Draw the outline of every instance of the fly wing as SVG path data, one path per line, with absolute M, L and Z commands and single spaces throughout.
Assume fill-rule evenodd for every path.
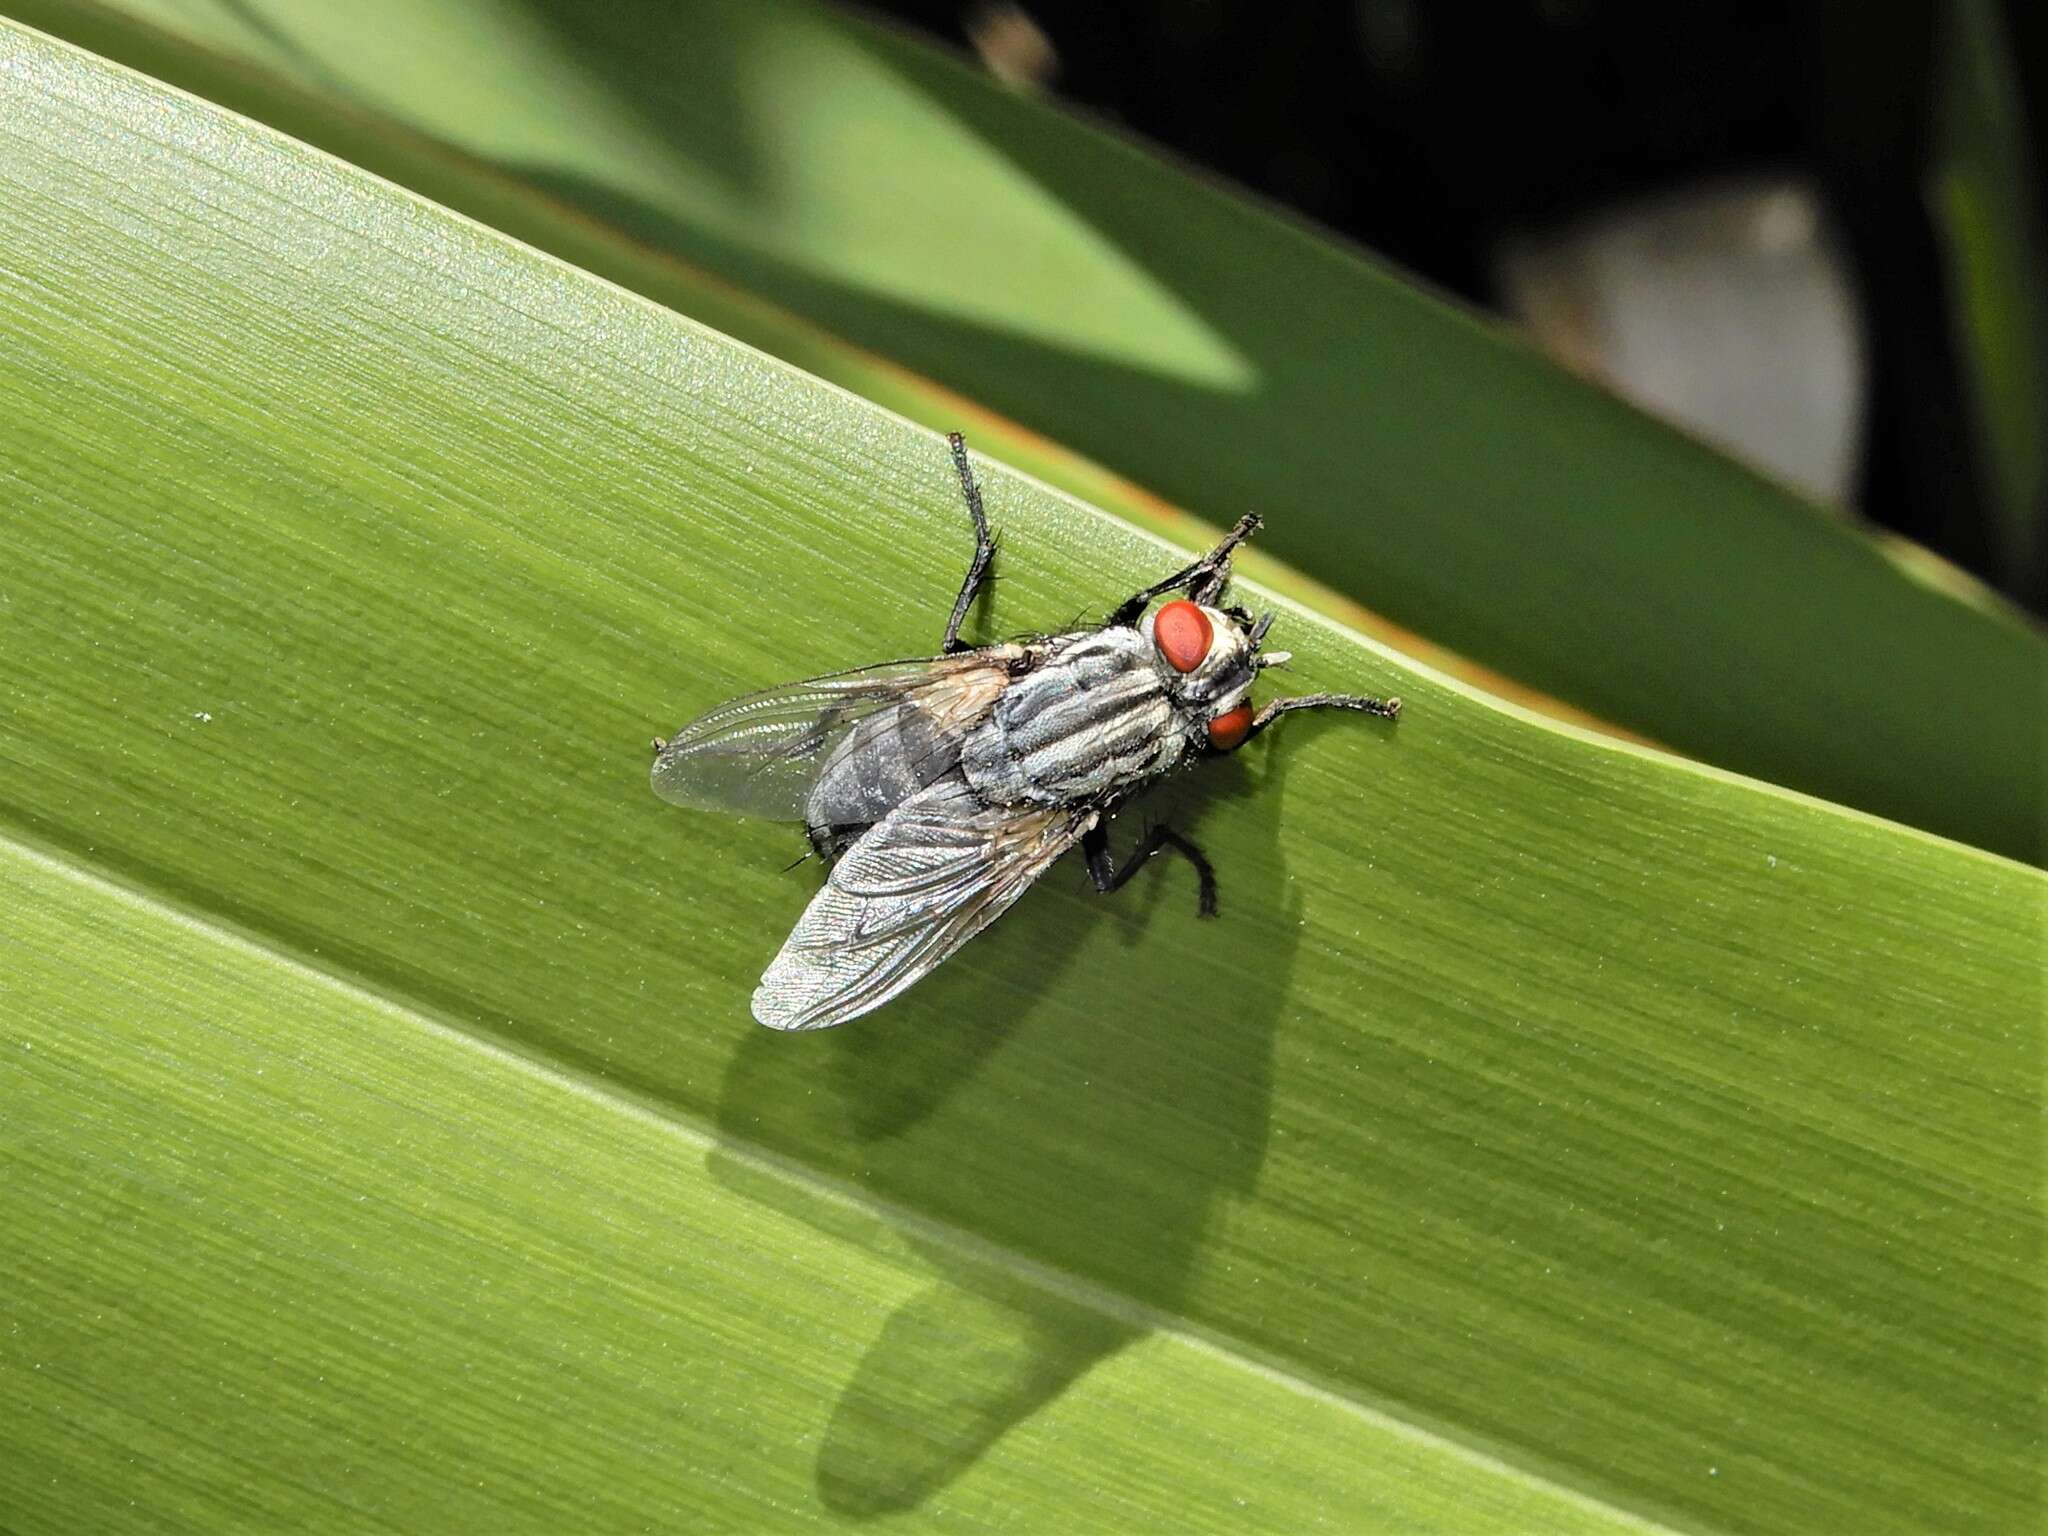
M 832 764 L 846 765 L 849 751 L 871 762 L 881 758 L 897 763 L 900 792 L 864 816 L 826 815 L 823 821 L 862 824 L 878 819 L 896 800 L 949 771 L 957 759 L 958 735 L 986 714 L 1008 682 L 1012 647 L 995 647 L 959 655 L 894 663 L 802 681 L 732 700 L 684 726 L 660 748 L 652 769 L 652 788 L 663 798 L 689 807 L 779 819 L 807 819 L 814 787 Z M 905 730 L 914 734 L 914 741 L 895 740 Z
M 1092 809 L 986 806 L 955 773 L 910 796 L 847 849 L 767 970 L 751 1001 L 756 1020 L 779 1030 L 812 1030 L 836 1025 L 882 1005 L 922 977 L 1007 909 L 1044 870 L 1093 826 L 1100 813 Z

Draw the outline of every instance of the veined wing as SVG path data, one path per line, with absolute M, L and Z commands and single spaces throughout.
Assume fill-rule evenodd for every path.
M 1023 654 L 1020 647 L 1002 646 L 924 660 L 897 662 L 790 684 L 732 700 L 684 726 L 659 750 L 652 769 L 652 787 L 662 798 L 690 807 L 780 819 L 804 819 L 813 785 L 856 731 L 865 739 L 855 745 L 878 746 L 897 729 L 914 724 L 919 734 L 915 750 L 921 758 L 940 750 L 988 712 L 1009 681 L 1009 663 Z M 918 787 L 950 769 L 952 761 L 941 759 L 918 783 Z
M 751 1004 L 757 1021 L 780 1030 L 811 1030 L 836 1025 L 878 1007 L 917 981 L 1008 908 L 1059 856 L 1078 841 L 1099 818 L 1096 809 L 986 806 L 954 772 L 905 800 L 846 850 L 763 977 Z

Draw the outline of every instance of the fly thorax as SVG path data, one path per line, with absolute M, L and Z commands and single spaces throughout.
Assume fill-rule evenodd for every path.
M 1047 641 L 1031 669 L 1012 681 L 988 717 L 964 742 L 960 762 L 968 782 L 987 800 L 1002 803 L 1070 804 L 1129 789 L 1173 766 L 1188 746 L 1149 641 L 1133 629 L 1113 628 L 1058 637 Z

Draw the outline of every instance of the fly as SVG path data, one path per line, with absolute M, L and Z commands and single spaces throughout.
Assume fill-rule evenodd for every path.
M 1110 856 L 1106 818 L 1124 799 L 1184 764 L 1237 749 L 1289 711 L 1330 707 L 1395 719 L 1401 700 L 1339 693 L 1279 698 L 1255 711 L 1249 698 L 1256 673 L 1290 658 L 1263 645 L 1274 616 L 1225 605 L 1233 552 L 1261 526 L 1249 513 L 1210 554 L 1124 600 L 1095 628 L 980 647 L 963 644 L 958 633 L 992 563 L 995 545 L 960 434 L 948 438 L 976 541 L 937 656 L 819 677 L 743 697 L 716 708 L 656 745 L 651 784 L 661 798 L 690 807 L 803 822 L 830 875 L 763 976 L 751 1002 L 755 1019 L 778 1030 L 824 1029 L 869 1012 L 903 992 L 1006 910 L 1063 854 L 1079 845 L 1096 890 L 1116 891 L 1156 852 L 1181 853 L 1198 874 L 1200 916 L 1217 913 L 1215 872 L 1195 844 L 1166 825 L 1154 825 L 1120 864 Z M 1156 597 L 1180 595 L 1147 612 Z

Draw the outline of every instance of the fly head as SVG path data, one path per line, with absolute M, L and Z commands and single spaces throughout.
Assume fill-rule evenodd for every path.
M 1260 668 L 1282 664 L 1289 659 L 1285 652 L 1260 652 L 1273 615 L 1256 616 L 1239 607 L 1219 608 L 1182 599 L 1166 603 L 1143 619 L 1138 628 L 1157 653 L 1169 695 L 1199 746 L 1228 752 L 1247 738 L 1254 718 L 1249 698 L 1253 680 Z

